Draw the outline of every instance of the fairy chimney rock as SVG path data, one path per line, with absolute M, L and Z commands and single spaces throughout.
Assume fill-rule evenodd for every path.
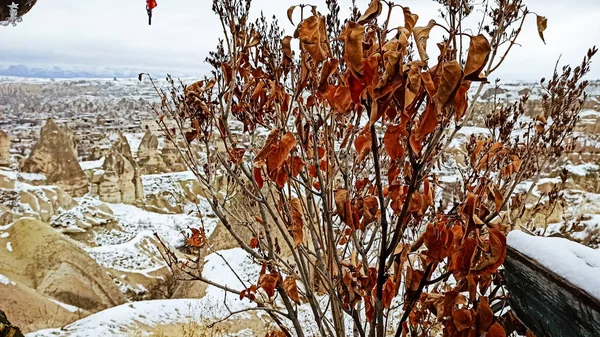
M 143 188 L 138 167 L 133 159 L 130 147 L 126 138 L 121 134 L 118 139 L 106 155 L 102 168 L 99 174 L 95 172 L 93 183 L 97 184 L 91 190 L 96 191 L 102 201 L 113 203 L 132 203 L 136 200 L 143 199 Z
M 23 163 L 21 169 L 23 172 L 34 173 L 41 173 L 45 175 L 48 183 L 58 185 L 68 193 L 74 197 L 80 197 L 84 195 L 88 192 L 88 180 L 77 159 L 74 141 L 74 137 L 71 131 L 65 128 L 59 127 L 52 119 L 48 119 L 42 128 L 40 134 L 40 138 L 34 146 L 29 156 Z
M 133 156 L 130 145 L 126 137 L 121 133 L 118 138 L 116 142 L 113 145 L 112 149 L 113 149 L 122 154 L 128 161 L 133 162 Z
M 161 152 L 161 155 L 166 167 L 172 172 L 178 172 L 185 171 L 186 167 L 183 159 L 176 146 L 170 140 L 166 140 L 163 148 Z
M 10 144 L 10 140 L 8 134 L 1 130 L 0 131 L 0 166 L 4 166 L 6 167 L 11 165 Z
M 138 164 L 140 167 L 142 174 L 152 174 L 163 173 L 167 172 L 167 168 L 159 152 L 158 147 L 159 143 L 157 137 L 151 133 L 149 129 L 147 129 L 142 139 L 137 152 Z

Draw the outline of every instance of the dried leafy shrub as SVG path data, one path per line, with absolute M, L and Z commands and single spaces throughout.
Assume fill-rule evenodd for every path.
M 514 105 L 496 106 L 486 119 L 489 133 L 471 137 L 466 146 L 466 165 L 459 168 L 462 179 L 452 200 L 441 197 L 445 183 L 437 178 L 458 131 L 473 116 L 473 104 L 487 84 L 487 78 L 503 63 L 530 13 L 520 0 L 500 0 L 484 4 L 484 18 L 476 29 L 463 29 L 462 22 L 477 9 L 470 1 L 443 1 L 442 22 L 424 21 L 409 9 L 383 0 L 373 0 L 363 14 L 354 6 L 350 18 L 341 23 L 337 1 L 327 0 L 328 14 L 323 16 L 316 6 L 296 5 L 287 10 L 287 18 L 297 26 L 293 36 L 284 36 L 276 20 L 270 23 L 263 17 L 253 24 L 249 19 L 250 0 L 214 0 L 213 9 L 221 19 L 225 35 L 207 61 L 215 68 L 210 78 L 180 88 L 170 77 L 171 91 L 159 92 L 163 103 L 154 107 L 168 139 L 184 138 L 190 146 L 180 148 L 184 159 L 203 187 L 214 212 L 236 242 L 262 268 L 259 278 L 242 289 L 221 288 L 257 305 L 256 309 L 265 311 L 281 329 L 268 335 L 373 336 L 430 336 L 442 331 L 443 336 L 505 336 L 510 322 L 493 314 L 504 306 L 498 271 L 506 255 L 506 232 L 522 217 L 527 193 L 515 193 L 516 186 L 527 179 L 536 181 L 545 167 L 562 155 L 583 101 L 586 83 L 582 78 L 596 49 L 591 49 L 579 68 L 567 68 L 544 84 L 543 114 L 532 120 L 524 118 L 526 97 Z M 195 278 L 210 282 L 172 253 L 171 263 Z M 310 325 L 300 323 L 296 304 L 308 307 Z M 227 184 L 221 191 L 213 188 L 218 175 L 227 175 Z M 428 40 L 433 29 L 445 33 L 437 45 Z M 545 18 L 537 17 L 537 27 L 542 39 L 546 24 Z M 390 20 L 397 15 L 404 19 L 404 26 L 390 27 Z M 175 120 L 176 129 L 169 129 L 165 120 Z M 436 45 L 440 56 L 429 57 Z

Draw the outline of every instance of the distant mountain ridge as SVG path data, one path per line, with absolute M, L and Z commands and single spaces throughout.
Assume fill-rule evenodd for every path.
M 112 69 L 108 68 L 104 69 L 66 69 L 58 66 L 42 67 L 31 67 L 24 65 L 10 65 L 6 66 L 0 66 L 0 76 L 8 76 L 32 78 L 114 78 L 126 78 L 137 77 L 139 72 L 148 72 L 148 70 L 139 70 L 139 71 L 120 69 Z M 160 71 L 153 70 L 152 73 L 163 76 L 164 74 L 170 73 L 174 76 L 179 77 L 190 76 L 184 73 L 177 73 L 158 70 Z

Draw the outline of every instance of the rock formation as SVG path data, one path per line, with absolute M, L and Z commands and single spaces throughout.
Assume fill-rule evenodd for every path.
M 168 170 L 158 149 L 159 142 L 157 137 L 151 133 L 149 129 L 147 129 L 142 139 L 137 152 L 138 164 L 141 169 L 142 174 L 154 174 L 167 172 Z
M 11 251 L 0 249 L 0 273 L 4 275 L 10 280 L 35 290 L 39 293 L 85 310 L 93 312 L 124 303 L 126 298 L 108 275 L 106 270 L 93 259 L 74 241 L 56 231 L 46 223 L 28 218 L 17 220 L 7 231 L 7 239 L 1 239 L 3 244 L 5 240 L 11 240 Z
M 600 159 L 600 113 L 592 110 L 585 110 L 580 113 L 581 118 L 576 125 L 574 131 L 580 134 L 574 139 L 574 147 L 567 154 L 567 158 L 572 164 L 593 163 L 597 163 Z
M 162 158 L 167 169 L 171 172 L 178 172 L 185 171 L 186 167 L 184 161 L 179 152 L 175 146 L 170 140 L 166 140 L 163 148 L 161 152 Z
M 84 195 L 88 192 L 88 183 L 87 176 L 81 168 L 76 155 L 73 135 L 69 130 L 59 127 L 52 119 L 48 119 L 45 125 L 41 130 L 39 139 L 33 148 L 29 156 L 24 162 L 21 168 L 22 172 L 35 173 L 42 173 L 46 176 L 48 184 L 54 184 L 59 186 L 74 197 L 80 197 Z
M 64 233 L 81 233 L 93 227 L 109 223 L 113 221 L 111 210 L 101 202 L 90 202 L 91 198 L 74 199 L 58 186 L 35 186 L 22 181 L 11 171 L 0 171 L 0 228 L 14 222 L 23 217 L 35 218 L 51 224 L 58 231 Z M 15 190 L 17 181 L 20 186 Z
M 135 199 L 135 186 L 134 184 L 135 170 L 132 164 L 122 155 L 113 149 L 105 158 L 103 168 L 105 172 L 100 180 L 99 189 L 99 194 L 102 200 L 114 203 L 132 203 Z
M 138 167 L 133 158 L 129 144 L 126 138 L 121 134 L 105 157 L 102 169 L 93 173 L 92 180 L 92 193 L 98 195 L 102 201 L 113 203 L 132 203 L 136 200 L 143 199 L 143 189 L 139 167 Z
M 0 130 L 0 166 L 4 166 L 6 167 L 11 165 L 10 144 L 10 140 L 8 136 L 4 131 Z
M 598 147 L 598 140 L 585 140 L 582 142 L 576 142 L 574 147 L 572 151 L 567 154 L 567 158 L 570 162 L 574 164 L 593 163 L 597 163 L 600 156 L 600 147 Z
M 53 301 L 32 289 L 15 282 L 11 281 L 7 284 L 0 283 L 0 298 L 2 298 L 2 310 L 6 310 L 5 311 L 13 326 L 17 326 L 25 333 L 51 328 L 61 327 L 73 322 L 82 317 L 90 314 L 87 311 L 71 312 Z M 23 336 L 22 334 L 8 335 L 3 335 L 2 325 L 3 321 L 2 316 L 2 311 L 0 312 L 0 336 L 11 337 L 16 337 Z M 52 317 L 52 319 L 47 318 Z
M 92 146 L 89 151 L 86 158 L 87 161 L 95 161 L 100 159 L 106 155 L 112 146 L 110 142 L 107 138 L 102 138 L 102 139 Z

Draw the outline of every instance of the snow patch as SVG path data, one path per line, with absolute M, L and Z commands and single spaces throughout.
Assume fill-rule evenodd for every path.
M 19 23 L 22 22 L 22 18 L 18 15 L 18 7 L 19 5 L 13 2 L 11 4 L 6 6 L 9 8 L 9 16 L 6 21 L 0 21 L 0 26 L 6 26 L 10 25 L 15 26 Z
M 19 180 L 19 179 L 27 181 L 41 181 L 46 180 L 46 176 L 44 174 L 40 173 L 35 173 L 19 172 L 11 170 L 1 169 L 0 170 L 0 175 L 2 175 L 11 180 Z
M 80 166 L 84 171 L 86 170 L 99 169 L 103 166 L 104 160 L 104 158 L 101 158 L 101 159 L 93 161 L 84 161 L 80 162 Z
M 155 244 L 154 232 L 158 234 L 164 241 L 175 248 L 184 245 L 182 232 L 189 231 L 188 227 L 195 228 L 204 227 L 208 236 L 214 231 L 218 220 L 209 218 L 203 219 L 185 214 L 162 214 L 150 212 L 131 205 L 121 204 L 107 204 L 106 205 L 113 211 L 112 217 L 118 221 L 120 229 L 105 229 L 98 226 L 93 241 L 97 247 L 85 248 L 89 255 L 104 267 L 123 272 L 134 273 L 140 273 L 149 277 L 149 274 L 166 266 Z
M 10 283 L 9 279 L 5 276 L 1 274 L 0 275 L 0 284 L 9 285 Z
M 50 298 L 49 300 L 53 302 L 62 307 L 68 311 L 74 313 L 81 311 L 81 309 L 75 306 L 64 303 Z
M 178 299 L 176 300 L 163 300 L 147 301 L 125 304 L 102 311 L 66 326 L 61 329 L 49 329 L 27 334 L 26 337 L 53 337 L 62 336 L 77 337 L 100 336 L 131 336 L 131 332 L 138 330 L 136 327 L 145 325 L 150 327 L 173 324 L 185 323 L 198 319 L 203 309 L 200 304 L 201 300 L 191 299 Z M 127 332 L 125 328 L 129 328 L 132 330 Z
M 40 173 L 34 173 L 18 172 L 17 177 L 27 181 L 41 181 L 46 180 L 46 176 L 44 174 Z
M 214 282 L 240 291 L 249 287 L 257 282 L 259 276 L 260 268 L 257 264 L 253 263 L 248 254 L 242 248 L 232 248 L 234 249 L 225 250 L 210 254 L 205 259 L 205 263 L 202 274 L 207 279 Z M 215 317 L 219 317 L 227 315 L 228 311 L 226 307 L 233 311 L 240 310 L 248 307 L 250 303 L 246 300 L 240 301 L 238 297 L 225 293 L 222 289 L 209 285 L 207 289 L 205 298 L 209 301 L 216 303 L 226 303 L 226 305 L 217 306 L 216 311 L 211 312 Z M 228 267 L 231 266 L 237 272 L 235 273 Z M 228 266 L 225 261 L 230 265 Z
M 582 110 L 579 114 L 580 118 L 594 117 L 599 118 L 600 118 L 600 112 L 594 110 L 586 109 L 587 110 Z
M 163 214 L 150 212 L 131 205 L 121 204 L 106 204 L 113 212 L 114 217 L 118 218 L 121 226 L 126 233 L 137 233 L 146 230 L 157 233 L 171 245 L 180 247 L 183 243 L 183 239 L 181 232 L 185 230 L 189 227 L 200 228 L 203 222 L 207 235 L 211 235 L 217 225 L 218 221 L 216 218 L 207 218 L 203 219 L 185 214 Z
M 565 169 L 570 173 L 579 176 L 585 176 L 589 173 L 596 172 L 600 170 L 600 166 L 597 165 L 592 163 L 582 163 L 584 164 L 572 165 L 574 164 L 565 165 Z
M 150 240 L 152 238 L 153 232 L 145 231 L 137 234 L 134 239 L 121 244 L 96 247 L 85 249 L 91 257 L 95 259 L 99 264 L 107 268 L 110 268 L 124 272 L 138 273 L 147 274 L 162 268 L 165 264 L 160 257 L 160 253 L 155 246 Z

